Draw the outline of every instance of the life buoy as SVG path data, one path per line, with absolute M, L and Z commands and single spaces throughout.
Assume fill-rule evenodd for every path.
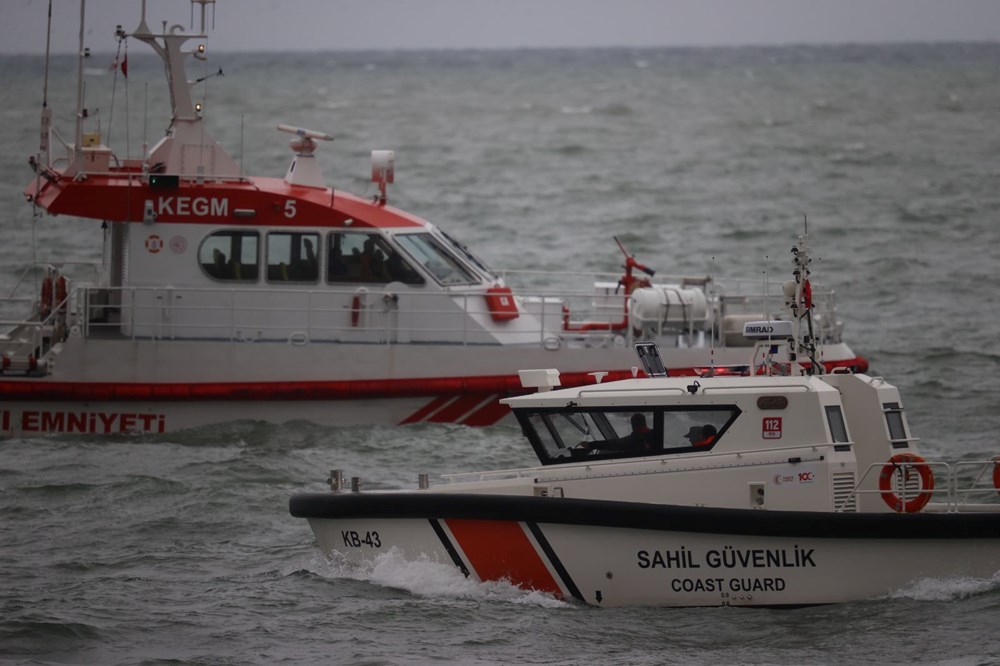
M 53 282 L 51 276 L 46 276 L 42 282 L 39 311 L 40 317 L 44 319 L 51 313 L 53 293 Z
M 888 506 L 896 512 L 909 513 L 915 513 L 924 508 L 931 498 L 934 487 L 934 477 L 931 468 L 921 456 L 911 453 L 900 453 L 892 456 L 882 468 L 879 479 L 879 488 L 882 498 Z M 919 475 L 921 488 L 919 493 L 905 502 L 892 491 L 892 479 L 899 470 L 902 464 L 904 484 L 909 478 L 911 465 Z
M 1000 495 L 1000 456 L 995 456 L 993 459 L 994 464 L 992 476 L 993 484 L 997 490 Z
M 58 304 L 58 308 L 60 312 L 65 312 L 67 308 L 67 279 L 63 276 L 59 276 L 55 284 L 55 303 Z

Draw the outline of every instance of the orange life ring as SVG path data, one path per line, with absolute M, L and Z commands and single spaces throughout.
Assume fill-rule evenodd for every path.
M 900 453 L 892 456 L 882 468 L 879 478 L 879 488 L 882 498 L 888 506 L 896 512 L 909 513 L 915 513 L 924 508 L 931 498 L 934 487 L 934 477 L 930 467 L 922 457 L 912 453 Z M 905 502 L 892 491 L 892 480 L 896 472 L 900 470 L 900 465 L 904 465 L 904 482 L 909 479 L 909 467 L 913 466 L 919 475 L 920 479 L 921 489 L 917 495 Z
M 60 312 L 65 312 L 67 307 L 67 279 L 63 276 L 59 276 L 55 284 L 55 301 L 58 305 Z
M 46 276 L 42 283 L 40 299 L 39 313 L 43 319 L 50 314 L 52 306 L 53 290 L 52 291 L 53 284 L 51 276 Z
M 993 485 L 997 490 L 1000 495 L 1000 456 L 996 456 L 993 458 L 994 466 L 992 475 Z

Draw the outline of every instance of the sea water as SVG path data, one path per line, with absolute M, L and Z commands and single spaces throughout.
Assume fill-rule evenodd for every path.
M 292 156 L 278 122 L 332 133 L 316 153 L 330 186 L 371 196 L 369 150 L 396 150 L 396 181 L 389 189 L 389 203 L 434 221 L 496 268 L 618 271 L 622 260 L 613 235 L 659 274 L 786 280 L 791 250 L 807 218 L 815 279 L 836 290 L 846 340 L 879 374 L 900 387 L 911 428 L 928 456 L 978 460 L 1000 453 L 1000 297 L 1000 45 L 915 45 L 700 49 L 221 54 L 191 68 L 191 79 L 223 71 L 195 88 L 209 129 L 249 174 L 282 177 Z M 241 422 L 169 435 L 25 437 L 0 442 L 0 661 L 7 663 L 339 663 L 902 664 L 987 664 L 1000 662 L 1000 579 L 929 579 L 880 599 L 800 610 L 589 608 L 500 583 L 472 583 L 451 566 L 386 554 L 365 569 L 349 568 L 320 556 L 306 522 L 288 516 L 287 499 L 294 492 L 322 490 L 330 468 L 361 477 L 367 489 L 416 487 L 418 475 L 530 465 L 531 453 L 514 427 L 323 428 L 303 421 L 280 426 Z M 100 222 L 34 215 L 20 193 L 33 176 L 26 159 L 37 150 L 43 59 L 0 57 L 0 225 L 3 253 L 0 288 L 9 292 L 30 261 L 100 261 Z M 99 48 L 88 62 L 86 105 L 119 156 L 138 156 L 168 127 L 161 65 L 133 44 L 128 79 L 115 78 Z M 60 56 L 53 60 L 48 101 L 63 137 L 73 137 L 75 60 Z

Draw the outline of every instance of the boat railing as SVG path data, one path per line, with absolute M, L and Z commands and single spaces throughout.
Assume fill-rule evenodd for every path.
M 948 463 L 943 461 L 872 463 L 857 482 L 852 492 L 833 508 L 838 512 L 853 504 L 858 495 L 880 495 L 888 501 L 898 501 L 902 507 L 926 495 L 928 502 L 919 502 L 920 507 L 927 503 L 926 511 L 943 512 L 972 512 L 984 510 L 996 511 L 1000 505 L 1000 490 L 993 483 L 993 471 L 1000 463 L 997 459 Z M 884 489 L 879 484 L 886 474 L 893 474 L 892 466 L 902 469 L 904 482 Z M 930 472 L 931 487 L 926 487 L 922 475 Z
M 225 338 L 236 340 L 302 338 L 313 340 L 381 342 L 379 343 L 443 341 L 464 344 L 549 344 L 554 337 L 561 346 L 563 334 L 591 340 L 591 344 L 609 344 L 612 336 L 631 338 L 627 328 L 615 330 L 610 325 L 621 318 L 621 313 L 593 313 L 593 319 L 608 324 L 600 331 L 564 331 L 564 299 L 546 293 L 528 303 L 526 309 L 534 318 L 522 317 L 492 325 L 493 314 L 482 290 L 421 293 L 411 290 L 399 291 L 350 288 L 294 289 L 173 288 L 169 287 L 87 287 L 74 294 L 85 337 L 117 332 L 132 338 Z
M 66 339 L 71 321 L 75 316 L 70 307 L 74 297 L 69 292 L 71 281 L 82 272 L 86 272 L 86 279 L 93 279 L 97 269 L 95 263 L 82 261 L 53 263 L 36 262 L 29 265 L 21 272 L 11 288 L 0 299 L 0 355 L 4 357 L 3 372 L 45 373 L 46 367 L 45 358 L 55 345 Z
M 690 317 L 656 327 L 655 331 L 637 331 L 624 316 L 628 296 L 612 287 L 595 287 L 593 273 L 586 274 L 589 288 L 550 288 L 517 294 L 523 317 L 496 321 L 482 287 L 427 292 L 410 288 L 393 289 L 380 285 L 340 287 L 320 284 L 317 288 L 246 287 L 94 286 L 99 280 L 72 279 L 67 306 L 58 309 L 69 312 L 67 324 L 73 334 L 85 337 L 123 337 L 135 339 L 225 339 L 241 342 L 265 340 L 304 344 L 314 341 L 381 343 L 432 343 L 541 346 L 553 350 L 565 345 L 588 347 L 628 346 L 647 337 L 680 347 L 706 345 L 708 336 L 714 336 L 720 349 L 730 345 L 747 346 L 723 336 L 718 321 L 725 304 L 717 300 L 709 308 L 713 311 L 706 322 Z M 89 262 L 68 262 L 58 265 L 40 264 L 25 270 L 7 299 L 0 299 L 0 314 L 4 326 L 35 327 L 38 339 L 47 337 L 44 327 L 53 325 L 29 311 L 19 319 L 8 316 L 8 305 L 30 306 L 37 298 L 35 284 L 29 296 L 23 295 L 33 271 L 64 270 L 76 265 L 89 267 L 96 279 L 101 267 Z M 759 303 L 746 299 L 751 308 Z

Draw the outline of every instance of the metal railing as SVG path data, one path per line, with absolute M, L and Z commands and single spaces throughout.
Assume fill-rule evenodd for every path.
M 888 463 L 874 463 L 868 467 L 851 492 L 835 510 L 839 510 L 850 504 L 851 500 L 862 495 L 884 495 L 889 491 L 903 504 L 913 501 L 923 494 L 929 494 L 928 511 L 947 512 L 1000 511 L 1000 490 L 993 485 L 992 477 L 993 471 L 1000 462 L 993 459 L 950 463 L 939 461 L 893 463 L 901 471 L 904 482 L 895 484 L 888 491 L 877 488 L 862 488 L 866 483 L 874 481 L 876 486 Z M 919 480 L 921 469 L 930 471 L 933 479 L 933 488 L 924 488 Z
M 6 298 L 0 298 L 0 325 L 23 340 L 28 335 L 41 357 L 58 337 L 53 330 L 60 325 L 85 338 L 118 336 L 134 339 L 214 339 L 241 342 L 260 340 L 286 340 L 291 344 L 304 344 L 314 340 L 390 344 L 402 342 L 526 345 L 555 349 L 565 344 L 585 346 L 629 346 L 638 338 L 625 318 L 626 294 L 593 286 L 595 277 L 604 285 L 616 285 L 614 274 L 508 271 L 503 274 L 516 283 L 530 276 L 533 281 L 549 284 L 540 291 L 517 290 L 521 311 L 532 314 L 539 323 L 533 326 L 524 318 L 495 323 L 483 287 L 427 292 L 416 289 L 386 290 L 383 285 L 343 288 L 328 285 L 227 287 L 123 287 L 89 286 L 74 278 L 65 303 L 55 304 L 51 314 L 42 316 L 33 306 L 39 297 L 31 277 L 84 266 L 94 274 L 100 272 L 96 264 L 69 262 L 60 265 L 38 264 L 25 269 Z M 718 285 L 704 278 L 676 276 L 664 278 L 678 284 L 694 284 L 706 291 L 709 310 L 705 321 L 696 326 L 690 321 L 659 327 L 661 344 L 699 347 L 714 335 L 720 348 L 727 346 L 719 326 L 725 314 L 756 314 L 746 311 L 764 302 L 763 295 L 718 295 Z M 814 291 L 814 300 L 821 305 L 827 296 L 832 304 L 833 292 Z M 752 283 L 747 280 L 730 280 L 738 292 Z M 4 316 L 15 306 L 22 311 L 18 317 Z M 782 303 L 777 293 L 767 296 L 776 306 Z M 589 288 L 574 287 L 586 280 Z

